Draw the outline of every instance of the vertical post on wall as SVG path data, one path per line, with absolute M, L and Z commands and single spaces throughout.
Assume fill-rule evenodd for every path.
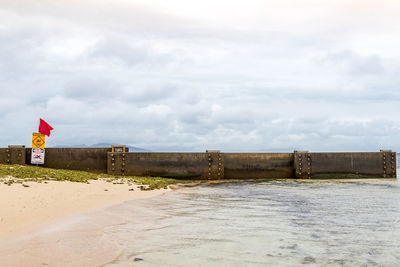
M 397 156 L 396 152 L 392 152 L 391 158 L 392 164 L 392 168 L 393 172 L 392 174 L 392 178 L 397 178 Z
M 120 157 L 122 153 L 108 152 L 107 155 L 107 173 L 111 175 L 121 175 L 121 159 Z
M 383 177 L 386 178 L 396 178 L 396 153 L 392 152 L 392 150 L 380 150 L 380 152 L 382 155 L 382 163 Z
M 223 179 L 224 177 L 224 161 L 223 154 L 219 151 L 221 150 L 206 150 L 208 161 L 207 176 L 206 174 L 207 179 Z
M 5 158 L 7 158 L 6 162 L 7 164 L 11 164 L 11 153 L 10 155 L 11 152 L 9 146 L 7 150 L 6 148 L 6 153 L 7 157 Z
M 113 145 L 112 148 L 112 152 L 108 152 L 107 155 L 107 173 L 111 175 L 120 175 L 124 176 L 126 172 L 125 173 L 126 167 L 126 153 L 128 149 L 125 145 Z
M 311 163 L 311 154 L 307 151 L 299 151 L 295 150 L 294 153 L 294 162 L 295 178 L 302 179 L 311 179 L 312 172 Z

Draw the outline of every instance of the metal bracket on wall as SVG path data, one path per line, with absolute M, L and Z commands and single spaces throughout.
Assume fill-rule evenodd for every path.
M 7 159 L 7 164 L 11 164 L 11 158 L 10 149 L 6 149 Z
M 206 174 L 207 179 L 223 179 L 224 177 L 224 167 L 223 154 L 219 151 L 221 150 L 206 150 L 206 152 L 208 160 L 208 164 L 207 175 Z
M 129 152 L 128 150 L 130 149 L 125 146 L 127 145 L 112 145 L 112 152 Z
M 380 150 L 381 154 L 382 154 L 383 170 L 383 177 L 386 178 L 396 178 L 396 153 L 392 152 L 392 150 Z
M 122 153 L 122 157 L 121 168 L 121 175 L 123 175 L 124 177 L 125 173 L 125 164 L 126 166 L 125 157 L 125 153 Z
M 307 151 L 294 151 L 294 161 L 295 177 L 301 179 L 311 179 L 311 170 L 312 172 L 311 165 L 311 154 Z
M 114 153 L 110 153 L 112 154 L 109 154 L 109 160 L 110 162 L 108 163 L 112 165 L 110 166 L 109 164 L 108 169 L 108 174 L 115 175 L 115 157 Z

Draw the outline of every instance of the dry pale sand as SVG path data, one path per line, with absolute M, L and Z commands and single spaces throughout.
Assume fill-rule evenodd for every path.
M 61 218 L 91 210 L 123 202 L 123 201 L 154 196 L 166 191 L 166 189 L 147 191 L 142 191 L 134 185 L 109 183 L 102 180 L 91 180 L 90 184 L 82 183 L 64 182 L 50 181 L 47 183 L 25 182 L 30 187 L 24 187 L 20 184 L 14 184 L 10 186 L 4 184 L 0 184 L 0 241 L 4 241 L 8 239 L 23 235 L 33 231 L 41 226 L 60 220 Z M 133 188 L 135 191 L 128 191 Z
M 170 190 L 166 189 L 147 191 L 142 191 L 134 185 L 109 183 L 101 180 L 95 180 L 89 184 L 68 182 L 28 183 L 29 187 L 24 187 L 20 184 L 6 185 L 0 184 L 0 266 L 98 266 L 114 259 L 120 252 L 118 242 L 104 237 L 103 232 L 107 225 L 115 221 L 115 218 L 110 218 L 106 211 L 110 209 L 123 209 L 119 212 L 124 213 L 124 201 L 153 197 Z

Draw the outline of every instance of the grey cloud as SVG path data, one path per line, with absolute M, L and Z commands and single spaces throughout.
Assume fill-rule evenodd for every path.
M 284 28 L 274 28 L 265 23 L 249 29 L 224 25 L 219 26 L 188 18 L 178 17 L 158 9 L 121 1 L 114 3 L 103 0 L 95 3 L 68 1 L 53 2 L 2 1 L 0 25 L 0 118 L 2 125 L 8 125 L 0 129 L 0 142 L 2 146 L 13 143 L 29 144 L 30 135 L 37 127 L 37 119 L 42 116 L 55 126 L 55 132 L 49 140 L 49 145 L 91 143 L 115 141 L 161 151 L 220 149 L 227 151 L 252 151 L 302 148 L 316 151 L 327 150 L 377 150 L 381 148 L 400 149 L 399 94 L 398 66 L 400 61 L 395 50 L 378 49 L 361 36 L 356 36 L 351 28 L 345 33 L 328 31 L 321 25 L 305 29 L 288 21 Z M 358 51 L 354 43 L 361 44 Z
M 166 64 L 170 61 L 170 56 L 168 55 L 159 54 L 155 51 L 151 49 L 150 45 L 141 44 L 137 44 L 133 43 L 138 40 L 129 41 L 115 38 L 115 39 L 109 38 L 98 42 L 88 50 L 87 57 L 91 60 L 100 60 L 106 62 L 106 64 L 112 63 L 113 61 L 117 61 L 116 64 L 120 63 L 124 64 L 129 67 L 137 66 L 138 65 L 143 64 L 147 65 L 151 64 L 152 67 L 157 67 L 162 66 Z
M 70 80 L 65 82 L 63 95 L 68 98 L 80 99 L 84 99 L 89 102 L 91 102 L 100 98 L 109 98 L 118 95 L 117 90 L 120 85 L 113 81 L 111 81 L 101 77 L 83 76 L 79 77 L 74 77 Z
M 381 58 L 377 54 L 373 55 L 363 56 L 353 51 L 349 50 L 329 54 L 321 61 L 334 64 L 339 68 L 341 67 L 345 68 L 347 72 L 351 75 L 364 75 L 379 74 L 384 72 L 385 70 L 382 64 Z
M 152 102 L 154 103 L 159 102 L 164 103 L 168 101 L 168 99 L 172 98 L 182 91 L 177 86 L 170 84 L 148 84 L 144 85 L 140 84 L 135 85 L 135 83 L 132 85 L 128 85 L 123 88 L 123 92 L 120 97 L 121 101 L 134 102 L 140 106 L 145 105 Z

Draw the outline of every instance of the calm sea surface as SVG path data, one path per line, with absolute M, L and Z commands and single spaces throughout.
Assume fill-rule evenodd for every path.
M 124 248 L 122 254 L 107 266 L 266 266 L 270 265 L 289 266 L 305 264 L 320 266 L 365 266 L 400 266 L 400 184 L 398 180 L 365 180 L 354 182 L 325 181 L 321 182 L 300 182 L 292 181 L 273 181 L 254 183 L 232 183 L 181 189 L 156 198 L 125 203 L 110 211 L 110 217 L 119 214 L 120 223 L 106 227 L 103 236 Z

